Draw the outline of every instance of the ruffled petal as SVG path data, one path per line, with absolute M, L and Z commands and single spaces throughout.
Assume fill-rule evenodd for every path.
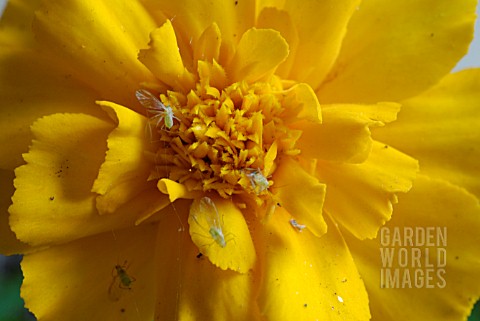
M 154 312 L 154 299 L 155 295 L 154 272 L 155 237 L 157 229 L 155 225 L 146 225 L 141 227 L 112 231 L 93 237 L 89 237 L 25 256 L 22 263 L 24 278 L 21 293 L 28 308 L 35 313 L 37 319 L 48 321 L 62 319 L 75 321 L 94 320 L 152 320 Z
M 375 105 L 326 105 L 322 106 L 322 111 L 323 119 L 322 124 L 308 123 L 302 123 L 296 127 L 302 131 L 302 135 L 298 141 L 296 147 L 300 149 L 303 157 L 320 159 L 337 162 L 360 163 L 366 160 L 370 153 L 373 141 L 371 137 L 370 128 L 381 126 L 396 119 L 396 115 L 400 108 L 400 105 L 393 103 L 379 103 Z
M 152 18 L 138 1 L 126 1 L 120 0 L 112 2 L 75 0 L 70 2 L 58 1 L 44 1 L 42 9 L 37 11 L 33 26 L 34 33 L 45 50 L 61 64 L 84 82 L 99 91 L 103 99 L 116 102 L 126 106 L 140 107 L 135 99 L 135 92 L 141 82 L 155 82 L 154 78 L 148 70 L 137 58 L 138 50 L 147 44 L 149 33 L 156 27 Z
M 325 201 L 325 210 L 330 213 L 336 222 L 340 223 L 359 239 L 375 237 L 379 228 L 390 219 L 392 212 L 392 204 L 397 203 L 397 193 L 404 193 L 409 191 L 418 171 L 418 164 L 416 160 L 386 145 L 375 142 L 369 157 L 363 164 L 342 164 L 326 162 L 319 162 L 317 166 L 317 174 L 320 180 L 328 185 Z
M 206 0 L 164 1 L 160 2 L 156 1 L 146 0 L 145 4 L 149 10 L 160 10 L 171 19 L 176 31 L 178 31 L 178 36 L 184 39 L 183 42 L 195 45 L 201 34 L 214 22 L 218 25 L 222 36 L 222 49 L 221 57 L 219 62 L 223 65 L 230 60 L 233 54 L 233 45 L 237 43 L 241 35 L 254 24 L 255 16 L 255 1 L 251 0 L 237 1 L 228 1 L 214 2 Z
M 298 45 L 292 48 L 292 54 L 287 61 L 286 65 L 291 65 L 287 74 L 283 75 L 286 78 L 293 79 L 310 84 L 315 90 L 319 86 L 326 76 L 336 59 L 341 47 L 342 41 L 346 32 L 347 24 L 360 1 L 334 0 L 320 1 L 310 0 L 299 2 L 295 0 L 286 0 L 288 1 L 270 3 L 266 0 L 258 6 L 274 6 L 287 12 L 290 16 L 299 38 Z M 287 35 L 295 33 L 291 31 L 285 34 Z M 290 35 L 289 39 L 293 39 Z
M 21 47 L 25 48 L 34 46 L 34 41 L 33 34 L 31 30 L 31 23 L 34 16 L 34 12 L 40 5 L 41 0 L 9 0 L 4 12 L 1 14 L 0 31 L 0 45 L 3 51 L 7 46 L 16 47 Z
M 288 55 L 288 44 L 278 31 L 267 29 L 258 29 L 252 28 L 243 34 L 239 42 L 234 56 L 232 60 L 226 68 L 227 74 L 231 82 L 243 81 L 252 82 L 259 80 L 260 78 L 270 76 L 278 65 L 285 60 Z
M 178 211 L 162 217 L 159 226 L 157 244 L 157 273 L 156 320 L 202 320 L 221 321 L 226 320 L 253 321 L 260 320 L 255 300 L 255 293 L 257 286 L 252 272 L 243 274 L 228 270 L 222 270 L 214 265 L 198 251 L 197 245 L 193 244 L 187 231 L 182 229 L 186 222 L 186 215 L 188 211 L 189 202 L 183 201 L 178 201 L 176 207 Z
M 199 191 L 189 191 L 185 185 L 179 183 L 169 179 L 160 179 L 157 184 L 158 190 L 167 195 L 171 203 L 178 199 L 193 199 L 201 196 L 203 193 Z
M 100 214 L 113 213 L 123 204 L 140 194 L 148 187 L 147 183 L 150 171 L 153 166 L 145 157 L 145 152 L 150 150 L 152 152 L 155 150 L 145 137 L 145 129 L 148 124 L 147 119 L 143 116 L 124 107 L 110 102 L 98 102 L 118 126 L 108 135 L 108 150 L 105 161 L 101 167 L 98 176 L 93 185 L 92 191 L 100 195 L 96 198 L 97 208 Z
M 222 41 L 220 29 L 214 21 L 200 36 L 198 41 L 194 47 L 194 62 L 201 60 L 209 62 L 218 61 L 220 53 L 221 45 Z
M 11 205 L 11 197 L 14 192 L 13 180 L 14 178 L 14 171 L 0 170 L 0 184 L 1 188 L 0 199 L 0 253 L 4 255 L 8 255 L 24 253 L 31 248 L 29 246 L 19 241 L 11 229 L 9 223 L 8 207 Z
M 480 259 L 480 207 L 477 199 L 462 189 L 440 180 L 436 180 L 423 176 L 419 176 L 410 192 L 403 196 L 396 208 L 392 219 L 382 230 L 377 240 L 360 241 L 351 237 L 347 238 L 347 242 L 367 287 L 371 304 L 373 320 L 391 321 L 398 320 L 446 320 L 465 320 L 480 294 L 479 271 Z M 395 252 L 392 256 L 391 267 L 385 253 L 383 263 L 381 253 L 391 249 L 400 251 L 401 247 L 407 250 L 404 263 L 408 266 L 402 269 L 398 264 L 399 252 Z M 387 269 L 393 275 L 398 268 L 399 278 L 387 281 Z M 433 238 L 425 238 L 428 232 Z M 419 257 L 418 262 L 412 255 Z M 405 230 L 410 237 L 405 237 Z M 423 237 L 416 238 L 417 233 Z M 385 277 L 382 281 L 382 272 Z
M 326 185 L 319 183 L 317 179 L 308 173 L 295 161 L 287 158 L 281 160 L 280 166 L 275 170 L 274 177 L 275 184 L 273 189 L 275 198 L 277 199 L 281 207 L 284 207 L 300 224 L 305 224 L 310 231 L 317 236 L 323 235 L 327 231 L 327 226 L 322 214 L 324 200 L 326 192 Z
M 135 217 L 124 215 L 99 215 L 95 207 L 96 194 L 90 191 L 105 156 L 106 148 L 106 139 L 113 126 L 110 122 L 82 114 L 56 114 L 39 119 L 31 128 L 35 138 L 29 152 L 23 156 L 27 164 L 15 169 L 16 178 L 14 182 L 16 190 L 12 198 L 13 204 L 10 208 L 10 226 L 20 240 L 33 245 L 61 243 L 134 223 Z
M 218 197 L 214 198 L 203 197 L 194 201 L 191 206 L 188 220 L 190 235 L 194 243 L 203 254 L 215 265 L 224 270 L 229 269 L 242 273 L 245 273 L 252 269 L 256 260 L 256 254 L 252 239 L 245 218 L 242 213 L 231 201 L 222 199 Z
M 194 87 L 195 81 L 194 75 L 189 72 L 184 65 L 182 59 L 173 27 L 171 22 L 168 19 L 161 27 L 154 30 L 150 35 L 150 49 L 140 50 L 138 58 L 159 80 L 176 90 L 181 90 L 187 92 Z
M 289 55 L 285 61 L 279 65 L 275 73 L 283 78 L 287 78 L 294 63 L 295 52 L 296 52 L 299 42 L 298 32 L 289 13 L 284 10 L 280 10 L 273 7 L 264 7 L 261 11 L 257 19 L 257 27 L 264 29 L 271 29 L 279 31 L 282 37 L 285 39 L 289 46 Z
M 329 231 L 319 239 L 307 230 L 300 232 L 290 226 L 288 213 L 282 208 L 277 208 L 267 223 L 256 229 L 260 253 L 263 260 L 261 267 L 262 282 L 258 300 L 260 311 L 269 320 L 369 320 L 368 299 L 364 284 L 359 275 L 353 260 L 342 238 L 334 224 L 329 224 Z
M 480 198 L 480 162 L 480 69 L 472 69 L 449 75 L 433 88 L 422 94 L 403 103 L 402 111 L 399 115 L 398 121 L 386 127 L 374 130 L 374 136 L 417 158 L 421 164 L 422 172 L 433 177 L 439 177 L 455 184 L 466 188 Z
M 315 123 L 322 123 L 322 110 L 315 93 L 309 85 L 302 83 L 296 84 L 282 93 L 283 103 L 285 110 L 282 114 L 282 117 L 286 123 L 304 120 Z
M 37 119 L 45 115 L 60 112 L 80 112 L 97 116 L 101 116 L 105 113 L 93 103 L 96 93 L 73 78 L 71 74 L 67 71 L 57 68 L 55 63 L 48 59 L 42 57 L 38 52 L 21 49 L 3 48 L 0 52 L 0 95 L 1 99 L 0 112 L 0 155 L 0 168 L 13 169 L 23 164 L 22 153 L 27 152 L 32 138 L 29 126 Z
M 473 37 L 473 29 L 475 18 L 476 0 L 465 0 L 460 3 L 447 0 L 412 1 L 363 1 L 351 21 L 338 58 L 326 81 L 318 91 L 320 102 L 361 102 L 368 103 L 380 101 L 396 101 L 410 97 L 425 90 L 437 82 L 452 69 L 461 57 L 466 54 L 469 44 Z

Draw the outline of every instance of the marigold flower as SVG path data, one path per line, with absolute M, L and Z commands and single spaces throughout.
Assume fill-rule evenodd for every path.
M 39 320 L 194 320 L 463 320 L 480 294 L 479 275 L 479 175 L 480 71 L 476 69 L 447 74 L 465 53 L 471 40 L 476 2 L 472 0 L 358 1 L 256 1 L 246 0 L 212 1 L 20 1 L 10 1 L 1 23 L 1 157 L 2 189 L 1 252 L 24 254 L 22 297 Z M 386 276 L 384 248 L 400 247 L 411 251 L 416 274 Z M 414 226 L 427 234 L 421 247 L 429 257 L 413 249 Z M 448 255 L 432 249 L 435 230 L 439 240 L 448 241 Z M 440 262 L 436 269 L 430 267 L 431 261 Z M 404 230 L 403 243 L 397 233 Z

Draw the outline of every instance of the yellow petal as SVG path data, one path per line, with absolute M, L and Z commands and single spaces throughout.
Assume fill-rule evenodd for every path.
M 480 168 L 479 164 L 480 154 L 480 108 L 480 69 L 472 69 L 450 75 L 443 79 L 437 86 L 418 96 L 404 102 L 398 121 L 386 127 L 374 130 L 374 136 L 388 143 L 417 158 L 420 162 L 423 173 L 433 177 L 439 177 L 455 184 L 466 188 L 480 198 Z
M 89 237 L 25 256 L 22 263 L 24 278 L 21 293 L 27 308 L 31 310 L 39 320 L 58 320 L 59 314 L 66 320 L 78 321 L 91 320 L 152 320 L 154 311 L 155 286 L 152 281 L 154 277 L 154 260 L 156 225 L 147 225 L 141 227 L 111 231 L 93 237 Z M 128 287 L 123 284 L 115 267 L 120 267 L 132 282 Z
M 27 252 L 30 248 L 29 246 L 19 241 L 11 229 L 9 223 L 9 219 L 8 208 L 11 204 L 11 197 L 14 192 L 13 180 L 14 178 L 14 171 L 0 170 L 0 187 L 1 185 L 0 201 L 0 253 L 4 255 L 9 255 L 23 253 Z
M 292 122 L 300 120 L 305 120 L 316 123 L 322 123 L 322 111 L 316 95 L 311 87 L 306 84 L 301 83 L 293 86 L 289 89 L 282 93 L 283 103 L 285 110 L 282 114 L 282 118 L 288 122 Z
M 187 321 L 204 320 L 218 321 L 231 320 L 250 320 L 255 321 L 260 320 L 255 300 L 255 292 L 258 285 L 255 281 L 253 273 L 239 273 L 229 270 L 223 270 L 213 265 L 205 255 L 200 255 L 198 248 L 192 241 L 187 231 L 182 229 L 176 214 L 163 216 L 159 224 L 158 236 L 156 248 L 157 256 L 157 273 L 156 278 L 157 282 L 156 309 L 155 320 L 183 320 Z M 188 202 L 176 202 L 179 216 L 183 218 L 183 224 L 186 224 L 186 215 L 188 215 L 188 207 L 183 206 Z
M 200 196 L 203 193 L 196 191 L 189 191 L 185 185 L 179 183 L 169 179 L 160 179 L 157 184 L 158 190 L 164 194 L 168 195 L 170 202 L 174 203 L 173 202 L 178 199 L 192 199 Z
M 154 30 L 150 35 L 150 49 L 140 50 L 138 58 L 156 77 L 164 83 L 172 87 L 187 91 L 193 88 L 195 79 L 193 75 L 184 66 L 173 27 L 169 19 L 161 27 Z
M 112 2 L 75 0 L 70 2 L 58 1 L 44 1 L 42 9 L 37 11 L 33 26 L 35 35 L 46 51 L 61 65 L 93 88 L 99 91 L 103 99 L 116 102 L 126 106 L 137 106 L 134 93 L 138 89 L 139 83 L 146 81 L 155 82 L 149 70 L 137 59 L 138 50 L 146 45 L 148 41 L 148 35 L 155 27 L 154 22 L 143 6 L 137 1 L 116 1 Z
M 316 237 L 307 230 L 300 233 L 289 224 L 290 215 L 282 208 L 278 208 L 266 224 L 258 228 L 255 236 L 258 241 L 262 260 L 261 265 L 262 284 L 258 299 L 260 311 L 270 320 L 282 321 L 287 320 L 369 320 L 368 299 L 363 282 L 360 277 L 355 265 L 342 237 L 334 225 L 330 222 L 328 232 L 320 238 Z
M 278 31 L 267 29 L 259 29 L 251 28 L 243 34 L 237 47 L 235 55 L 232 60 L 226 68 L 227 74 L 231 82 L 242 81 L 253 82 L 258 80 L 263 77 L 271 75 L 279 64 L 284 61 L 288 54 L 288 45 Z
M 419 93 L 436 83 L 453 68 L 459 59 L 467 52 L 469 44 L 473 36 L 473 29 L 475 18 L 476 0 L 467 0 L 460 3 L 447 0 L 427 0 L 425 1 L 363 1 L 351 21 L 338 58 L 326 82 L 318 91 L 320 102 L 356 102 L 398 101 Z
M 194 47 L 194 61 L 201 60 L 213 63 L 214 60 L 218 62 L 219 58 L 221 45 L 221 33 L 219 27 L 214 21 L 200 36 L 198 41 Z
M 351 249 L 354 259 L 365 282 L 371 303 L 373 320 L 389 321 L 398 320 L 437 320 L 441 321 L 454 320 L 465 320 L 480 292 L 479 274 L 480 242 L 480 207 L 477 199 L 462 189 L 440 180 L 436 180 L 423 176 L 419 176 L 410 192 L 401 196 L 400 202 L 395 208 L 392 220 L 381 230 L 378 239 L 362 241 L 352 238 L 347 238 L 347 243 Z M 390 266 L 385 256 L 385 262 L 381 261 L 381 248 L 387 249 L 391 248 L 397 251 L 392 257 L 391 274 L 398 268 L 399 278 L 387 283 L 386 279 L 381 279 L 382 273 L 386 274 Z M 406 268 L 401 268 L 398 263 L 400 247 L 406 249 L 405 255 Z M 413 231 L 411 245 L 402 246 L 406 243 L 410 245 L 409 238 L 404 238 L 404 232 Z M 411 255 L 418 250 L 419 260 L 413 259 Z M 427 235 L 432 235 L 428 239 L 432 244 L 427 244 Z M 410 281 L 403 275 L 410 274 Z M 416 238 L 417 233 L 425 237 Z M 399 288 L 394 284 L 398 281 Z M 403 280 L 407 280 L 402 287 Z
M 269 148 L 266 154 L 265 153 L 264 163 L 264 167 L 263 172 L 267 177 L 271 175 L 274 167 L 274 160 L 276 159 L 277 153 L 278 145 L 276 141 L 274 141 Z
M 339 162 L 358 163 L 365 161 L 370 153 L 372 142 L 370 128 L 381 126 L 386 122 L 395 121 L 396 115 L 400 108 L 399 104 L 389 103 L 381 103 L 374 105 L 328 105 L 322 106 L 323 124 L 305 123 L 295 126 L 302 131 L 302 135 L 298 141 L 297 146 L 302 152 L 303 157 L 320 159 Z
M 290 67 L 286 78 L 292 79 L 308 83 L 312 88 L 317 89 L 327 74 L 336 59 L 346 31 L 347 24 L 360 1 L 334 0 L 321 1 L 309 0 L 304 1 L 300 4 L 294 0 L 288 0 L 280 4 L 276 1 L 273 5 L 284 10 L 290 15 L 299 38 L 298 45 L 292 48 L 292 54 L 289 58 L 287 63 Z
M 280 203 L 280 206 L 285 208 L 300 224 L 305 224 L 310 231 L 317 236 L 323 235 L 327 231 L 327 226 L 323 217 L 322 212 L 326 189 L 326 185 L 319 183 L 317 179 L 309 174 L 295 161 L 288 158 L 284 158 L 277 169 L 274 174 L 274 194 Z
M 88 115 L 78 114 L 56 114 L 39 119 L 32 127 L 34 139 L 29 151 L 24 157 L 27 164 L 15 169 L 16 178 L 14 182 L 16 190 L 12 198 L 13 204 L 10 208 L 10 226 L 20 240 L 33 245 L 47 244 L 64 242 L 129 224 L 133 224 L 135 217 L 112 215 L 99 216 L 95 207 L 95 193 L 90 191 L 106 152 L 106 139 L 113 126 L 109 122 Z
M 231 200 L 220 199 L 219 197 L 213 198 L 204 197 L 199 199 L 195 199 L 191 206 L 188 220 L 190 236 L 200 252 L 204 254 L 215 265 L 224 270 L 228 269 L 242 273 L 245 273 L 252 269 L 256 259 L 255 249 L 253 243 L 246 221 L 241 211 L 235 206 Z M 214 232 L 222 234 L 215 237 Z
M 262 9 L 257 19 L 257 27 L 264 29 L 273 29 L 279 31 L 281 35 L 289 45 L 289 56 L 277 69 L 275 73 L 283 78 L 288 78 L 293 64 L 295 55 L 298 45 L 299 39 L 297 30 L 289 13 L 283 10 L 268 6 Z
M 128 217 L 134 216 L 136 218 L 135 225 L 139 225 L 160 211 L 166 208 L 170 203 L 169 199 L 163 194 L 156 189 L 154 182 L 148 182 L 144 191 L 131 200 L 127 202 L 118 209 L 115 214 L 119 216 Z
M 93 185 L 92 192 L 100 194 L 96 199 L 97 207 L 100 214 L 106 214 L 114 212 L 123 204 L 144 191 L 147 187 L 147 181 L 153 165 L 146 158 L 144 153 L 149 150 L 154 151 L 153 147 L 145 137 L 145 129 L 148 123 L 145 117 L 125 107 L 108 102 L 97 102 L 118 126 L 108 135 L 108 150 L 105 160 L 100 169 L 98 176 Z
M 33 33 L 31 31 L 31 23 L 33 19 L 34 11 L 40 6 L 40 0 L 9 0 L 2 3 L 7 3 L 5 10 L 1 16 L 0 29 L 0 45 L 4 50 L 7 46 L 18 47 L 32 47 L 34 43 Z
M 233 44 L 237 43 L 240 36 L 249 28 L 254 25 L 255 15 L 255 1 L 250 0 L 240 1 L 229 1 L 213 2 L 206 0 L 164 1 L 160 2 L 151 0 L 146 2 L 147 9 L 154 10 L 160 10 L 168 14 L 175 28 L 180 34 L 184 35 L 186 42 L 196 43 L 202 33 L 214 22 L 218 25 L 222 36 L 222 56 L 219 62 L 223 65 L 231 59 L 232 50 Z
M 325 201 L 325 210 L 332 215 L 335 221 L 340 223 L 359 239 L 375 237 L 379 228 L 390 219 L 392 212 L 392 204 L 397 203 L 397 193 L 404 193 L 409 191 L 418 170 L 418 163 L 410 157 L 386 145 L 375 142 L 369 157 L 363 164 L 343 164 L 324 162 L 319 162 L 317 168 L 317 174 L 321 181 L 327 183 L 327 193 Z
M 58 112 L 79 112 L 91 114 L 97 116 L 104 116 L 102 111 L 94 103 L 95 92 L 71 77 L 68 71 L 57 68 L 55 63 L 50 60 L 41 57 L 38 52 L 21 49 L 3 48 L 0 52 L 1 75 L 0 80 L 0 130 L 2 134 L 0 140 L 0 168 L 13 169 L 24 163 L 21 154 L 27 151 L 32 138 L 29 126 L 37 119 L 45 115 Z

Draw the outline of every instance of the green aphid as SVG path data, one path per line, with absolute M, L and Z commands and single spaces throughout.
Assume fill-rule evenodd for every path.
M 125 290 L 131 290 L 132 286 L 136 279 L 132 276 L 127 273 L 127 268 L 126 264 L 122 265 L 117 264 L 114 268 L 113 273 L 113 280 L 109 287 L 109 296 L 112 301 L 118 301 L 122 295 Z
M 124 289 L 131 289 L 131 286 L 132 284 L 135 280 L 135 278 L 127 274 L 125 267 L 117 264 L 115 267 L 116 273 L 117 271 L 117 276 L 120 282 L 119 286 Z

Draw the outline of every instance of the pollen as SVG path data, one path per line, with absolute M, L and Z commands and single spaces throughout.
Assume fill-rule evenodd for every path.
M 235 195 L 247 196 L 261 205 L 270 195 L 269 189 L 274 183 L 272 178 L 278 159 L 285 155 L 295 155 L 300 152 L 295 147 L 295 142 L 300 137 L 301 131 L 289 129 L 283 120 L 285 116 L 284 101 L 289 99 L 289 90 L 284 88 L 284 83 L 275 77 L 269 82 L 257 82 L 252 84 L 242 81 L 223 88 L 213 87 L 203 80 L 187 94 L 176 91 L 169 91 L 158 95 L 159 104 L 170 107 L 175 118 L 171 127 L 165 126 L 159 121 L 150 122 L 156 128 L 151 138 L 158 146 L 156 153 L 151 155 L 154 165 L 151 175 L 151 179 L 167 178 L 182 184 L 190 191 L 217 192 L 222 198 L 230 198 Z

